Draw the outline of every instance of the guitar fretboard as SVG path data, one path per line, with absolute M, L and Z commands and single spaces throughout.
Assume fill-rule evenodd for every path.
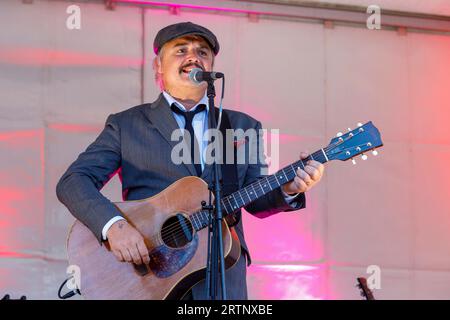
M 323 163 L 327 162 L 328 160 L 325 150 L 321 149 L 311 154 L 305 159 L 297 161 L 281 169 L 273 174 L 260 179 L 233 193 L 227 196 L 222 198 L 221 203 L 223 210 L 223 215 L 225 216 L 235 212 L 268 193 L 286 183 L 294 179 L 298 168 L 304 169 L 306 164 L 310 160 L 314 160 Z M 192 214 L 191 219 L 192 224 L 197 231 L 209 225 L 209 213 L 206 211 L 200 211 Z

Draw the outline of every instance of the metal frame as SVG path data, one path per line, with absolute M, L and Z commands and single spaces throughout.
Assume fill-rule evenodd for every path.
M 253 22 L 258 22 L 260 18 L 286 20 L 297 20 L 323 23 L 330 28 L 335 24 L 342 24 L 366 27 L 366 22 L 369 15 L 366 7 L 362 6 L 309 2 L 293 3 L 280 0 L 248 0 L 244 1 L 234 0 L 161 0 L 157 1 L 147 0 L 84 0 L 88 2 L 103 2 L 108 10 L 114 10 L 117 5 L 130 5 L 143 7 L 166 8 L 173 14 L 179 15 L 180 11 L 195 11 L 245 15 Z M 401 31 L 432 32 L 450 34 L 450 16 L 388 10 L 381 9 L 381 29 L 392 29 Z M 34 0 L 21 0 L 25 4 L 32 4 Z
M 277 3 L 256 0 L 250 1 L 216 0 L 161 0 L 157 1 L 147 0 L 105 0 L 114 2 L 124 5 L 137 5 L 147 7 L 165 7 L 172 11 L 208 11 L 216 13 L 246 15 L 255 20 L 255 17 L 261 18 L 278 19 L 290 19 L 307 20 L 319 22 L 331 21 L 334 23 L 339 23 L 359 25 L 365 27 L 367 19 L 369 15 L 366 11 L 366 7 L 342 5 L 335 5 L 319 3 L 287 4 L 283 2 Z M 445 16 L 387 10 L 381 9 L 381 28 L 405 28 L 418 31 L 450 32 L 450 16 Z

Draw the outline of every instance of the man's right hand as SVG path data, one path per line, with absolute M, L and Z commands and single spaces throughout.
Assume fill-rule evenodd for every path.
M 118 260 L 121 261 L 133 262 L 138 265 L 144 264 L 148 264 L 150 261 L 148 250 L 145 244 L 143 236 L 132 226 L 125 220 L 119 220 L 110 227 L 107 233 L 107 237 L 111 250 Z

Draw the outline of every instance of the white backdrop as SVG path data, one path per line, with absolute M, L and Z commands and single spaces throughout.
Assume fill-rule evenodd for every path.
M 176 16 L 163 9 L 146 9 L 143 17 L 140 8 L 119 6 L 114 11 L 106 10 L 103 4 L 78 3 L 82 11 L 82 30 L 69 30 L 65 27 L 67 2 L 40 0 L 30 5 L 14 0 L 0 3 L 0 294 L 24 295 L 37 299 L 55 299 L 58 286 L 65 277 L 66 259 L 65 238 L 73 218 L 56 198 L 55 185 L 68 166 L 100 132 L 108 115 L 141 103 L 154 101 L 158 93 L 151 66 L 153 38 L 160 28 L 179 21 L 192 21 L 209 27 L 220 40 L 221 49 L 215 68 L 227 74 L 226 107 L 246 112 L 262 121 L 265 128 L 280 128 L 280 165 L 295 161 L 301 150 L 313 151 L 326 145 L 336 133 L 371 119 L 380 130 L 385 144 L 379 156 L 353 166 L 350 162 L 329 164 L 322 182 L 307 195 L 307 209 L 297 213 L 282 214 L 263 220 L 245 214 L 244 225 L 254 263 L 249 269 L 248 283 L 250 298 L 260 299 L 360 299 L 355 277 L 368 276 L 366 268 L 372 264 L 381 267 L 381 289 L 373 292 L 378 299 L 450 299 L 450 205 L 448 201 L 450 186 L 450 89 L 450 39 L 448 35 L 416 33 L 398 34 L 394 32 L 343 26 L 325 28 L 322 24 L 261 19 L 253 23 L 243 16 L 183 11 Z M 101 191 L 113 201 L 121 201 L 120 183 L 116 177 Z

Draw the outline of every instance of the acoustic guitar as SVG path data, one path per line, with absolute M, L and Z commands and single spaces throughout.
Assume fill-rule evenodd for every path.
M 180 299 L 194 285 L 205 278 L 207 255 L 209 213 L 202 209 L 202 201 L 208 203 L 210 194 L 207 183 L 198 177 L 188 176 L 177 181 L 158 194 L 142 200 L 118 202 L 114 203 L 129 223 L 135 227 L 142 234 L 150 256 L 150 264 L 138 266 L 132 263 L 118 262 L 110 250 L 107 242 L 100 244 L 92 232 L 81 221 L 75 221 L 70 230 L 67 242 L 68 260 L 71 265 L 77 265 L 80 269 L 80 292 L 86 299 Z M 375 155 L 382 143 L 379 130 L 369 122 L 344 134 L 340 134 L 331 140 L 328 146 L 313 153 L 306 159 L 295 162 L 271 175 L 262 178 L 223 198 L 221 202 L 225 218 L 223 222 L 223 240 L 226 269 L 232 267 L 239 257 L 241 251 L 238 237 L 233 228 L 229 227 L 234 213 L 240 209 L 278 187 L 294 179 L 297 168 L 304 168 L 306 162 L 312 159 L 324 163 L 334 160 L 347 160 L 361 154 L 364 160 L 368 157 L 363 153 L 371 150 Z

